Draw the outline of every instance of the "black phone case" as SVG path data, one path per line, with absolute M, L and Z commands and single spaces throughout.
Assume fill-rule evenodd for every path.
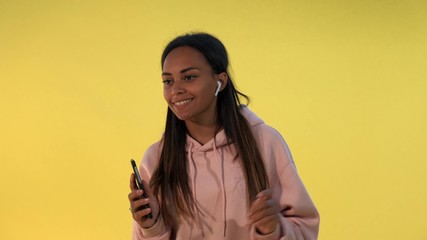
M 139 173 L 138 168 L 136 165 L 135 161 L 132 159 L 131 158 L 131 163 L 135 176 L 135 180 L 136 184 L 139 189 L 143 190 L 143 194 L 141 198 L 140 199 L 148 197 L 145 191 L 144 187 L 142 183 L 142 180 Z M 139 208 L 135 209 L 135 211 L 138 211 L 142 209 L 150 208 L 150 206 L 151 205 L 148 204 L 144 205 Z M 152 218 L 153 218 L 151 211 L 149 214 L 144 217 L 144 218 L 147 217 L 151 219 Z

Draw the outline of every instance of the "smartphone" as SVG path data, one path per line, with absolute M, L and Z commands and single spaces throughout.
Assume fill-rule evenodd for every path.
M 142 198 L 146 198 L 148 197 L 144 189 L 144 188 L 141 177 L 139 173 L 138 168 L 134 160 L 132 159 L 131 158 L 131 163 L 135 176 L 136 184 L 138 188 L 138 189 L 143 190 L 143 193 Z M 149 204 L 146 204 L 141 207 L 142 209 L 149 208 L 150 208 Z M 146 217 L 151 218 L 153 218 L 151 211 Z M 141 209 L 136 209 L 136 211 L 140 210 Z

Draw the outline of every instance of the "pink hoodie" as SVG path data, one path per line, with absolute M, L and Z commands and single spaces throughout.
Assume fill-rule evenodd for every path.
M 231 240 L 262 239 L 281 239 L 285 240 L 298 239 L 317 239 L 319 226 L 319 215 L 297 173 L 292 157 L 286 143 L 278 132 L 267 125 L 245 106 L 241 111 L 251 125 L 254 135 L 258 142 L 273 193 L 273 199 L 278 202 L 282 210 L 280 216 L 281 222 L 276 231 L 268 235 L 260 235 L 248 223 L 248 211 L 250 204 L 247 199 L 247 190 L 243 172 L 239 159 L 235 159 L 236 151 L 234 147 L 228 147 L 226 137 L 223 130 L 218 133 L 215 138 L 204 145 L 200 144 L 189 136 L 187 136 L 187 150 L 189 165 L 190 186 L 192 187 L 193 196 L 202 211 L 197 217 L 197 222 L 182 219 L 177 230 L 176 239 L 184 240 L 195 239 L 227 239 Z M 133 230 L 133 239 L 167 240 L 170 236 L 170 227 L 166 225 L 160 216 L 155 225 L 148 229 L 142 229 L 134 221 Z M 156 142 L 145 152 L 141 167 L 141 175 L 148 182 L 158 163 L 160 147 L 160 142 Z

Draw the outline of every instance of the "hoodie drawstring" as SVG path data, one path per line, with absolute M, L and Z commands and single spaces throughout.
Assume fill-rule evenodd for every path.
M 196 164 L 192 155 L 193 146 L 194 146 L 192 142 L 189 142 L 188 150 L 187 155 L 188 160 L 191 161 L 194 171 L 193 169 L 192 185 L 192 189 L 194 196 L 194 204 L 197 204 L 197 189 L 196 185 L 197 171 Z M 202 221 L 198 221 L 202 218 L 200 218 L 200 213 L 199 208 L 195 205 L 193 209 L 195 211 L 196 215 L 196 225 L 199 225 L 201 229 L 202 237 L 205 237 L 204 230 L 204 224 Z M 201 222 L 201 224 L 200 225 L 197 223 Z
M 215 155 L 215 159 L 219 166 L 221 174 L 220 178 L 222 195 L 223 208 L 222 212 L 223 218 L 223 236 L 226 237 L 227 223 L 227 219 L 226 210 L 227 206 L 226 197 L 225 182 L 224 159 L 220 154 L 216 144 L 216 140 L 212 144 Z M 197 197 L 197 187 L 196 183 L 197 179 L 197 165 L 193 157 L 193 153 L 194 143 L 188 140 L 188 147 L 187 158 L 193 168 L 191 186 L 192 184 L 192 189 L 194 197 L 194 204 L 198 204 Z M 202 237 L 205 238 L 204 223 L 201 219 L 201 209 L 195 205 L 194 208 L 196 216 L 196 225 L 200 226 Z
M 219 157 L 218 150 L 216 144 L 216 143 L 214 140 L 213 146 L 213 150 L 214 150 L 217 161 L 219 161 L 221 170 L 221 184 L 223 195 L 222 193 L 223 207 L 223 235 L 225 238 L 226 234 L 227 223 L 226 218 L 226 209 L 227 205 L 226 200 L 225 179 L 224 165 L 224 161 L 223 157 Z

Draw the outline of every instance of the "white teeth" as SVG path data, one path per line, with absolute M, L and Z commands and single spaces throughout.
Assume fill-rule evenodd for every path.
M 187 99 L 189 100 L 186 100 L 174 103 L 176 106 L 181 106 L 188 103 L 192 101 L 192 99 Z

